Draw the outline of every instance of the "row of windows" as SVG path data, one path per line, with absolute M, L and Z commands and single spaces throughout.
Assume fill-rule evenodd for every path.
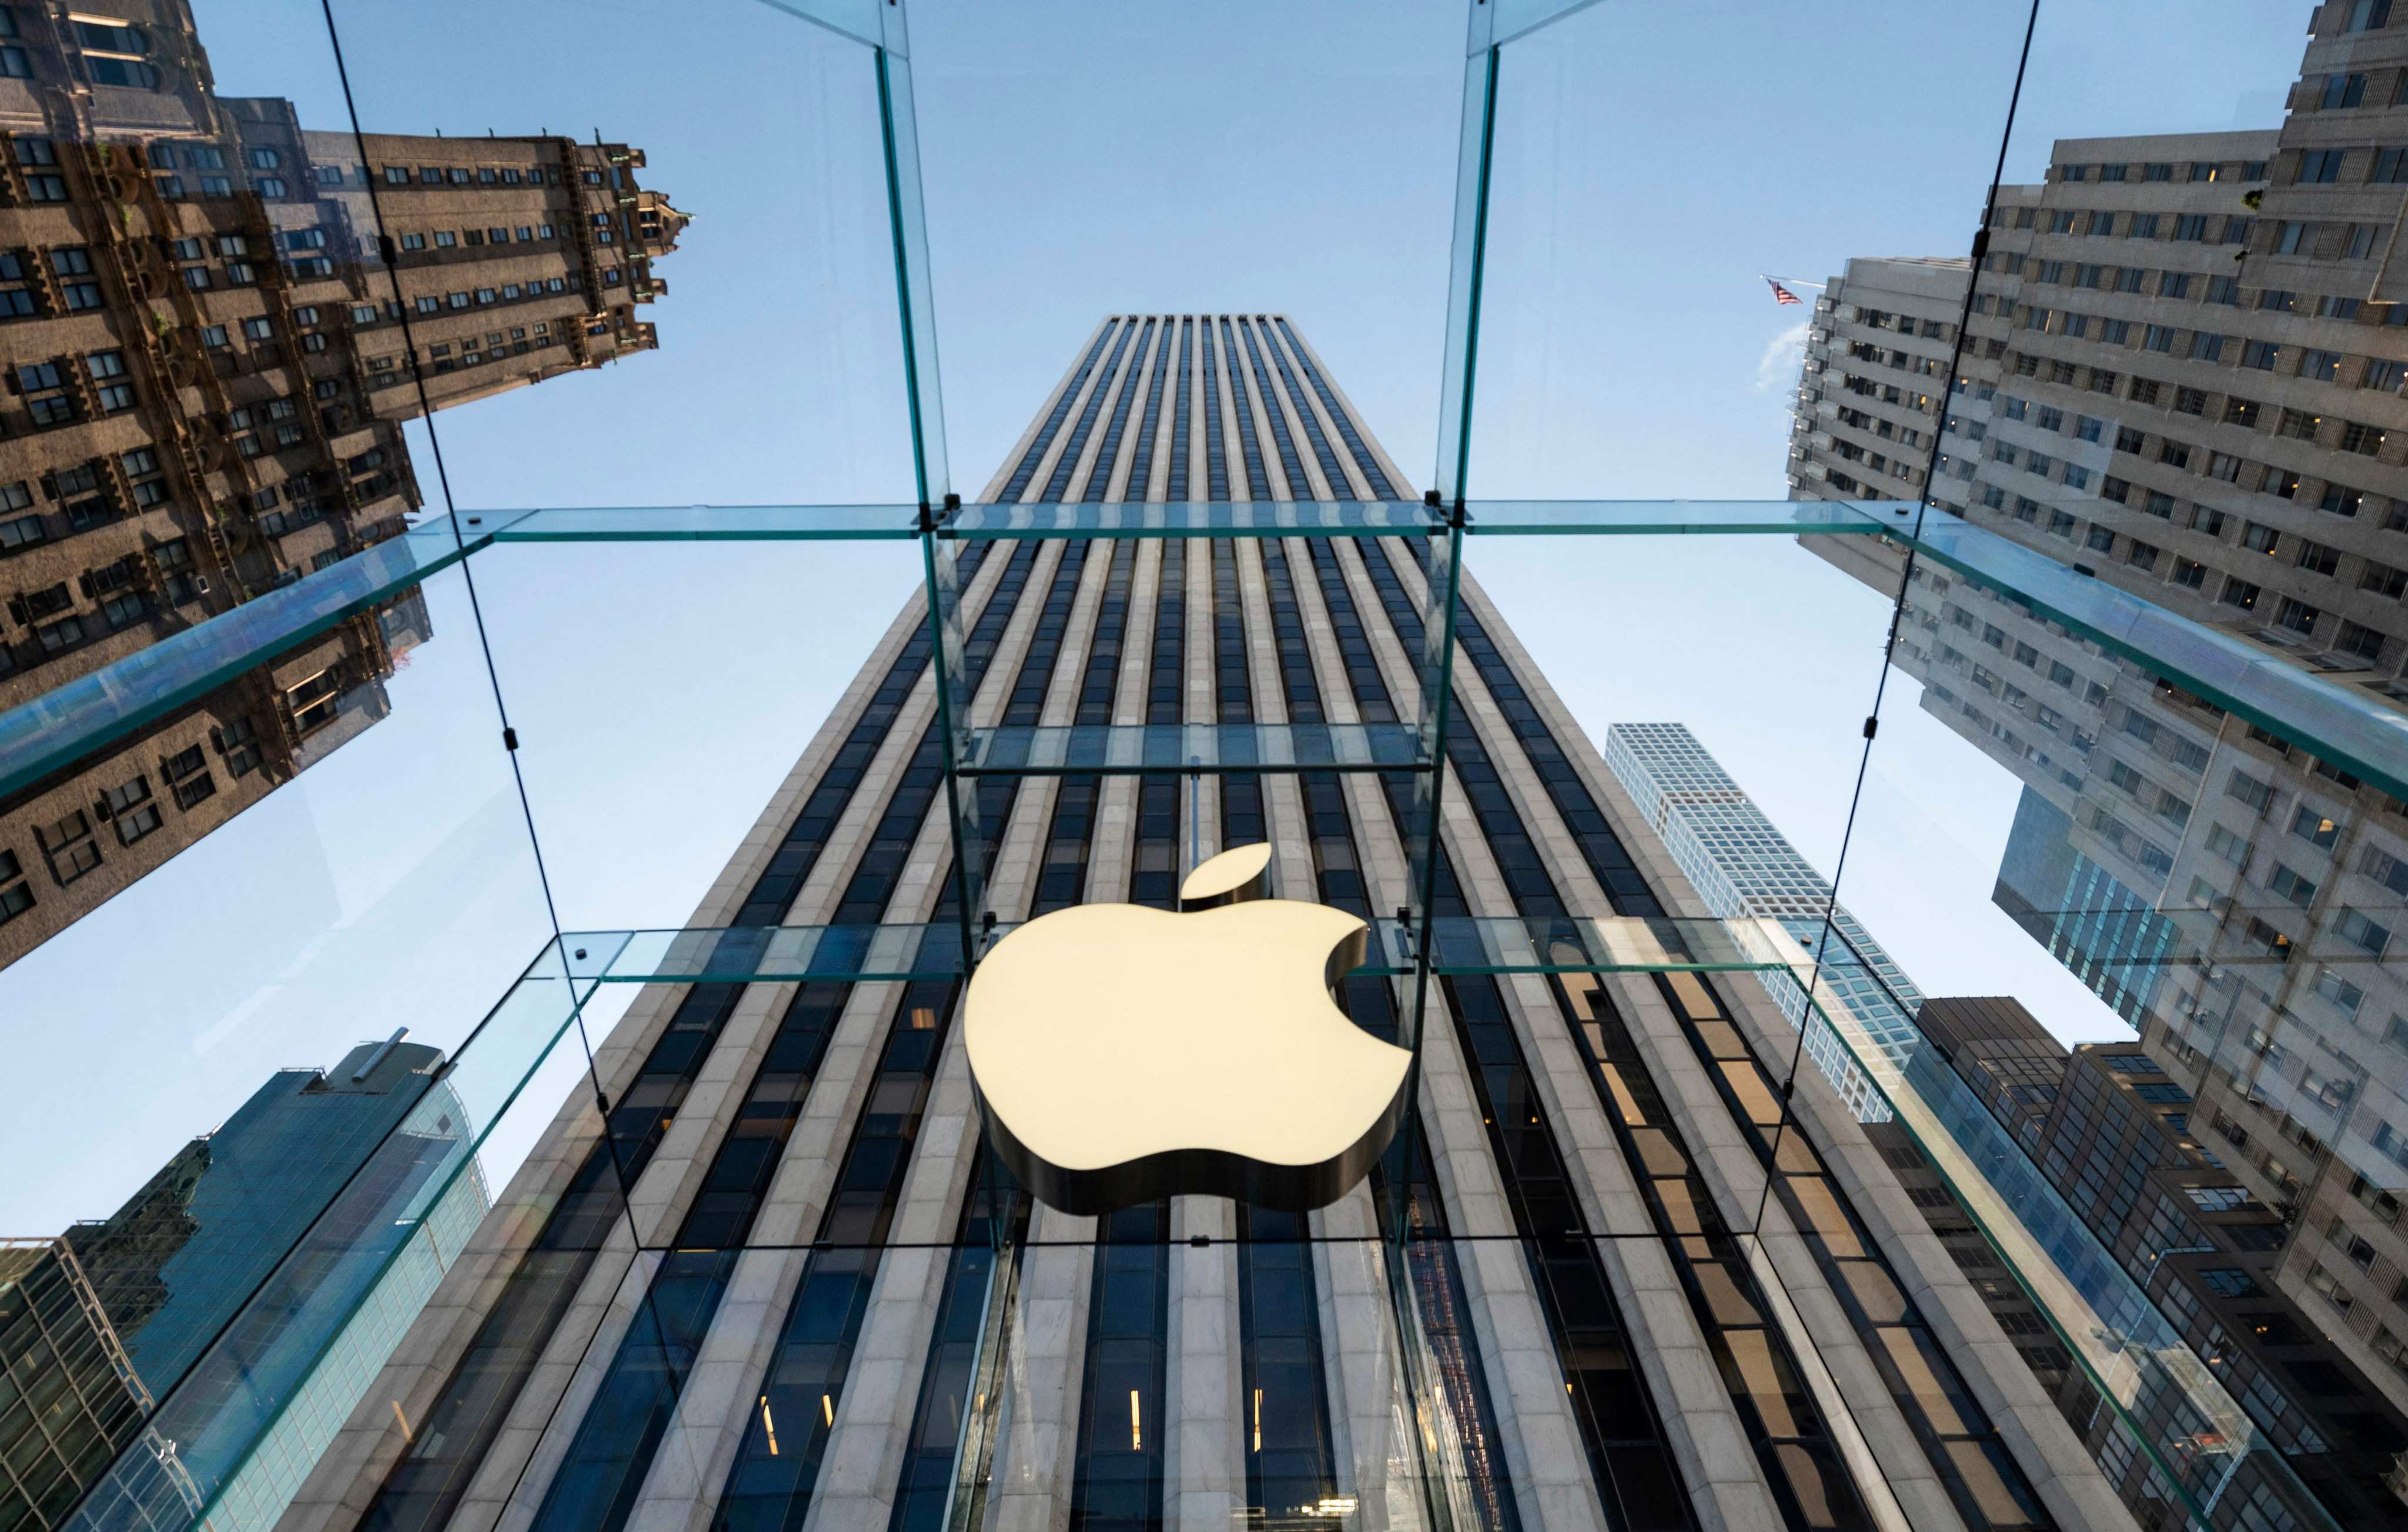
M 465 245 L 470 247 L 553 240 L 556 236 L 555 226 L 548 222 L 535 225 L 491 226 L 462 231 L 440 230 L 404 233 L 397 236 L 399 248 L 405 251 L 419 251 L 430 249 L 451 249 Z
M 2047 208 L 2028 206 L 2011 209 L 2001 207 L 1993 210 L 1992 225 L 2061 236 L 2149 239 L 2166 238 L 2182 242 L 2240 246 L 2248 243 L 2255 221 L 2243 215 L 2186 214 L 2062 208 Z
M 2055 167 L 2059 181 L 2073 181 L 2167 183 L 2178 180 L 2187 183 L 2229 180 L 2254 181 L 2266 179 L 2267 162 L 2260 160 L 2234 162 L 2190 162 L 2179 167 L 2172 163 L 2145 163 L 2136 166 L 2128 163 L 2062 164 Z
M 475 167 L 422 165 L 415 168 L 407 165 L 388 165 L 382 167 L 383 183 L 393 186 L 410 185 L 560 185 L 560 171 L 555 167 L 539 165 Z M 580 175 L 584 185 L 600 185 L 604 180 L 598 171 L 586 170 Z
M 554 277 L 546 279 L 449 293 L 443 295 L 423 294 L 414 299 L 414 310 L 421 315 L 435 315 L 447 308 L 454 310 L 516 301 L 566 291 L 570 283 L 564 278 Z M 620 268 L 612 267 L 604 272 L 605 285 L 616 284 L 621 279 Z

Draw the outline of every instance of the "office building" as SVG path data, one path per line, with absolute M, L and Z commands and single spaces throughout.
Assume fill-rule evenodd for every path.
M 1751 975 L 1448 973 L 1434 981 L 1419 1096 L 1387 1161 L 1330 1205 L 1306 1214 L 1187 1196 L 1088 1219 L 1028 1202 L 982 1153 L 953 980 L 666 984 L 646 990 L 596 1055 L 605 1107 L 579 1092 L 296 1498 L 285 1532 L 335 1528 L 1426 1526 L 1433 1494 L 1465 1527 L 2117 1527 L 2127 1520 L 2114 1491 L 1891 1176 L 1852 1110 L 1811 1069 L 1775 1152 L 1795 1029 Z M 1203 722 L 1261 734 L 1412 719 L 1421 636 L 1422 538 L 1273 537 L 939 542 L 959 571 L 970 725 L 1070 729 Z M 1061 503 L 1417 499 L 1296 323 L 1276 314 L 1129 314 L 1098 325 L 978 500 Z M 1410 773 L 1296 772 L 976 777 L 986 911 L 1011 922 L 1089 900 L 1167 905 L 1195 857 L 1267 839 L 1274 892 L 1371 916 L 1404 905 Z M 1465 582 L 1440 914 L 1711 917 L 1704 900 L 1483 594 Z M 900 614 L 691 920 L 693 927 L 933 923 L 936 960 L 957 917 L 926 621 L 916 604 Z M 1392 1037 L 1409 1015 L 1410 988 L 1358 975 L 1340 986 L 1356 1024 Z M 1389 1350 L 1399 1318 L 1426 1343 L 1400 1370 Z M 1417 1230 L 1391 1281 L 1381 1235 Z M 1742 1248 L 1764 1201 L 1765 1261 Z
M 641 150 L 559 137 L 464 138 L 305 131 L 288 100 L 219 95 L 185 0 L 145 0 L 107 19 L 22 6 L 0 7 L 0 362 L 9 387 L 0 413 L 0 708 L 22 704 L 401 532 L 421 500 L 400 424 L 421 414 L 654 348 L 657 335 L 637 314 L 664 289 L 651 264 L 672 249 L 685 221 L 659 193 L 638 185 Z M 394 661 L 428 633 L 416 592 L 346 621 L 159 721 L 101 761 L 75 763 L 0 801 L 0 964 L 13 961 L 384 715 Z
M 2392 273 L 2407 33 L 2382 5 L 2320 6 L 2284 124 L 2259 132 L 2058 141 L 2043 184 L 2002 189 L 1979 273 L 1963 261 L 1853 260 L 1816 307 L 1792 441 L 1793 492 L 1818 498 L 1918 497 L 1970 273 L 1972 313 L 1930 494 L 1935 504 L 2153 602 L 2224 628 L 2270 662 L 2302 666 L 2385 708 L 2399 705 L 2408 594 L 2408 419 L 2399 392 L 2408 362 L 2408 311 Z M 2398 1219 L 2408 1150 L 2392 1128 L 2408 1093 L 2407 996 L 2386 958 L 2408 909 L 2408 813 L 2398 799 L 2023 608 L 1926 562 L 1914 568 L 1894 662 L 1924 683 L 1921 704 L 2026 782 L 1995 900 L 2140 1031 L 2143 1044 L 2198 1100 L 2233 1171 L 2292 1234 L 2275 1277 L 2396 1405 L 2408 1405 L 2408 1348 L 2392 1297 L 2408 1276 L 2408 1238 Z M 1891 594 L 1904 561 L 1882 544 L 1824 538 L 1815 550 Z
M 1617 723 L 1607 728 L 1604 761 L 1713 913 L 1723 919 L 1760 918 L 1777 921 L 1808 954 L 1821 958 L 1820 982 L 1854 1013 L 1869 1039 L 1897 1043 L 1912 1041 L 1914 1010 L 1922 999 L 1913 983 L 1853 915 L 1834 903 L 1830 885 L 1797 851 L 1686 728 L 1679 723 Z M 1819 1021 L 1808 1026 L 1805 995 L 1793 984 L 1774 987 L 1774 998 L 1794 1025 L 1806 1028 L 1805 1050 L 1861 1122 L 1885 1121 L 1890 1111 L 1834 1032 Z
M 489 1199 L 469 1153 L 470 1126 L 459 1096 L 436 1079 L 443 1056 L 435 1049 L 392 1041 L 359 1045 L 331 1070 L 280 1070 L 219 1128 L 188 1145 L 108 1220 L 78 1225 L 55 1241 L 15 1241 L 0 1360 L 12 1384 L 5 1487 L 10 1525 L 41 1527 L 176 1525 L 205 1509 L 219 1532 L 269 1525 L 484 1212 Z

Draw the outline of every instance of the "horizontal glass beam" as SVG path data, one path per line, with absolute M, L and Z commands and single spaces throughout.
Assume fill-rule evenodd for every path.
M 958 508 L 940 518 L 939 537 L 968 541 L 1059 537 L 1367 537 L 1431 534 L 1442 525 L 1436 512 L 1420 502 L 1220 502 L 979 503 Z M 900 540 L 918 535 L 916 507 L 889 505 L 540 508 L 457 513 L 463 536 L 501 543 L 687 540 Z M 1654 501 L 1471 501 L 1466 507 L 1467 531 L 1484 536 L 1593 536 L 1867 534 L 1905 527 L 1916 508 L 1912 502 Z
M 927 924 L 786 926 L 571 932 L 562 938 L 570 973 L 580 980 L 603 983 L 735 982 L 761 980 L 893 981 L 958 978 L 965 971 L 959 925 L 947 923 Z
M 157 642 L 0 714 L 0 797 L 12 794 L 167 714 L 440 571 L 487 544 L 490 533 L 472 533 L 465 540 L 445 524 L 414 529 Z
M 1027 539 L 1052 537 L 1284 537 L 1289 536 L 1361 537 L 1428 534 L 1440 523 L 1431 508 L 1418 502 L 1137 502 L 976 504 L 961 507 L 943 522 L 939 536 L 968 540 Z
M 2294 661 L 2259 649 L 2229 633 L 2191 621 L 1950 514 L 1926 516 L 1919 535 L 1898 527 L 1893 536 L 1969 580 L 2014 599 L 2154 673 L 2378 785 L 2397 797 L 2408 798 L 2408 716 L 2315 676 Z
M 1567 973 L 1788 970 L 1801 958 L 1776 923 L 1759 918 L 1559 917 L 1437 917 L 1432 921 L 1433 971 L 1447 974 Z M 1411 971 L 1410 932 L 1390 919 L 1373 923 L 1383 945 L 1374 950 L 1372 960 L 1398 972 Z
M 900 505 L 763 506 L 695 506 L 681 507 L 545 508 L 494 511 L 467 510 L 455 513 L 464 535 L 503 543 L 701 540 L 907 540 L 916 536 L 916 508 Z
M 1403 723 L 1190 723 L 1148 725 L 1005 726 L 969 729 L 959 770 L 970 775 L 1127 774 L 1186 771 L 1212 774 L 1254 770 L 1426 771 L 1429 763 L 1417 729 Z
M 1486 47 L 1498 47 L 1540 30 L 1594 4 L 1598 0 L 1475 0 L 1470 47 L 1474 51 Z M 1484 25 L 1480 19 L 1483 12 L 1488 13 Z
M 880 0 L 762 0 L 772 8 L 812 22 L 856 42 L 874 48 L 886 45 L 886 28 L 882 26 Z M 893 26 L 899 36 L 900 21 Z
M 708 928 L 571 932 L 563 938 L 570 973 L 579 983 L 735 982 L 783 981 L 859 981 L 958 978 L 963 970 L 958 927 L 941 923 Z M 1792 970 L 1805 960 L 1770 921 L 1624 917 L 1485 918 L 1442 917 L 1434 922 L 1434 973 L 1450 974 Z M 1413 973 L 1413 925 L 1384 916 L 1372 922 L 1364 961 L 1350 972 L 1372 977 L 1406 977 Z M 981 930 L 982 944 L 990 946 L 1023 923 L 1001 923 Z
M 1678 500 L 1611 502 L 1474 500 L 1466 504 L 1466 531 L 1474 536 L 1633 536 L 1779 534 L 1783 535 L 1873 534 L 1908 523 L 1916 507 L 1913 502 L 1758 501 L 1698 501 Z

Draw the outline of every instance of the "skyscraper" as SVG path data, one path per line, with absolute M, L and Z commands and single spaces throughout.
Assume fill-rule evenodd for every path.
M 1725 919 L 1775 919 L 1806 952 L 1821 957 L 1823 984 L 1854 1012 L 1868 1037 L 1898 1043 L 1910 1039 L 1920 993 L 1851 912 L 1833 904 L 1830 884 L 1789 842 L 1687 729 L 1680 723 L 1616 723 L 1608 728 L 1603 758 L 1647 823 L 1660 835 L 1681 870 L 1714 914 Z M 1805 1031 L 1805 1050 L 1861 1122 L 1879 1122 L 1891 1115 L 1868 1077 L 1849 1059 L 1841 1039 L 1821 1022 L 1809 1023 L 1805 995 L 1786 985 L 1775 996 L 1793 1024 Z
M 0 455 L 0 708 L 24 703 L 401 532 L 420 497 L 400 423 L 422 414 L 654 348 L 655 329 L 635 316 L 665 288 L 651 271 L 686 222 L 659 193 L 638 186 L 639 149 L 559 137 L 464 138 L 304 131 L 289 100 L 219 96 L 186 0 L 149 0 L 106 18 L 0 6 L 0 365 L 9 383 Z M 429 633 L 416 591 L 350 619 L 170 713 L 101 760 L 72 763 L 0 798 L 0 966 L 16 959 L 384 715 L 394 661 Z
M 1012 922 L 1087 900 L 1170 905 L 1181 870 L 1226 846 L 1268 841 L 1275 891 L 1373 917 L 1406 904 L 1406 772 L 1200 768 L 1196 775 L 991 773 L 974 779 L 986 908 L 957 909 L 927 622 L 916 607 L 897 618 L 691 922 L 695 927 L 935 923 L 916 979 L 660 984 L 639 997 L 596 1059 L 604 1103 L 572 1100 L 294 1503 L 288 1528 L 773 1526 L 1383 1527 L 1425 1525 L 1426 1493 L 1445 1497 L 1456 1525 L 1541 1528 L 1735 1526 L 2115 1526 L 2116 1496 L 1819 1074 L 1784 1079 L 1795 1032 L 1757 978 L 1731 973 L 1446 974 L 1434 981 L 1419 1094 L 1399 1145 L 1367 1182 L 1311 1214 L 1185 1196 L 1086 1219 L 1028 1203 L 984 1155 L 960 1037 L 953 923 L 967 912 Z M 1261 747 L 1413 717 L 1426 552 L 1419 537 L 1277 536 L 953 539 L 970 724 L 1016 731 L 1200 723 Z M 1130 314 L 1099 324 L 979 499 L 1105 508 L 1121 501 L 1412 501 L 1407 482 L 1289 319 L 1261 314 Z M 1570 916 L 1713 916 L 1484 595 L 1466 582 L 1447 762 L 1455 784 L 1435 909 L 1570 930 Z M 1356 1024 L 1394 1037 L 1411 996 L 1365 971 L 1339 985 Z M 1391 1281 L 1381 1239 L 1406 1232 L 1406 1280 Z M 1426 1351 L 1397 1356 L 1398 1321 Z

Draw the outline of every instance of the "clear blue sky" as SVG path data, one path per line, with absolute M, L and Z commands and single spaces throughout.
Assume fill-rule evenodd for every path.
M 1994 1 L 1836 7 L 1694 0 L 1675 7 L 1603 4 L 1507 53 L 1472 488 L 1489 496 L 1779 498 L 1800 310 L 1774 308 L 1758 272 L 1819 279 L 1853 254 L 1956 253 L 1967 243 L 1996 149 L 2024 7 Z M 1433 448 L 1463 24 L 1460 0 L 1296 5 L 916 0 L 912 26 L 954 483 L 975 494 L 1098 317 L 1119 309 L 1281 308 L 1297 318 L 1407 473 L 1426 481 Z M 698 217 L 661 273 L 660 352 L 447 413 L 435 427 L 461 506 L 899 501 L 910 486 L 870 71 L 854 47 L 756 4 L 336 2 L 364 125 L 375 132 L 600 132 L 647 150 L 645 179 Z M 408 1024 L 420 1041 L 454 1043 L 533 953 L 546 926 L 459 574 L 428 587 L 437 636 L 392 684 L 394 716 L 0 979 L 29 1091 L 0 1132 L 11 1177 L 0 1233 L 43 1233 L 109 1210 L 191 1134 L 214 1124 L 276 1066 L 331 1063 L 350 1043 Z M 565 924 L 679 924 L 917 580 L 908 545 L 654 545 L 496 551 L 475 572 Z M 1686 721 L 1811 858 L 1830 868 L 1886 620 L 1882 601 L 1783 538 L 1474 542 L 1469 562 L 1592 733 L 1624 719 Z M 2069 1037 L 2111 1036 L 2117 1024 L 1987 904 L 2016 785 L 1919 711 L 1897 685 L 1843 896 L 1928 993 L 2016 993 Z M 2049 0 L 2009 176 L 2036 176 L 2053 136 L 2273 125 L 2301 48 L 2305 0 Z M 198 0 L 222 92 L 292 96 L 308 126 L 347 124 L 316 0 Z M 439 506 L 436 462 L 418 432 L 420 480 Z

